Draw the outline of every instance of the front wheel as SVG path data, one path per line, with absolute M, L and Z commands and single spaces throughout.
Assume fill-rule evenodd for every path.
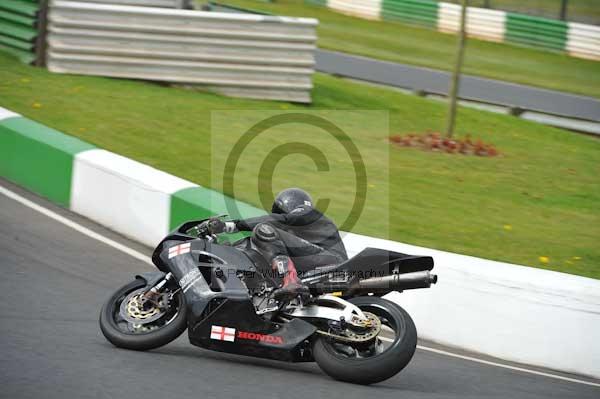
M 372 296 L 355 298 L 348 300 L 363 311 L 376 316 L 381 322 L 381 329 L 378 335 L 368 344 L 353 345 L 348 343 L 342 343 L 330 337 L 323 336 L 316 339 L 313 344 L 313 356 L 318 365 L 325 373 L 338 380 L 360 384 L 371 384 L 383 381 L 393 376 L 402 370 L 411 360 L 415 352 L 417 341 L 417 333 L 414 323 L 408 313 L 398 305 L 382 298 Z
M 167 289 L 161 295 L 150 302 L 142 295 L 146 288 L 146 281 L 142 279 L 137 279 L 118 290 L 109 298 L 102 308 L 99 320 L 101 331 L 108 341 L 118 347 L 134 350 L 148 350 L 160 347 L 174 340 L 186 330 L 187 324 L 185 309 L 185 301 L 182 291 L 178 289 L 174 290 Z

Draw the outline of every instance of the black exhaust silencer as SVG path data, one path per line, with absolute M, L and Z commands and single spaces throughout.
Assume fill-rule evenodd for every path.
M 382 277 L 375 277 L 357 281 L 352 284 L 349 291 L 353 294 L 359 293 L 363 294 L 370 293 L 387 293 L 393 291 L 401 291 L 410 289 L 429 288 L 433 284 L 437 284 L 437 275 L 432 274 L 428 271 L 419 271 L 421 272 L 416 272 L 400 274 L 394 274 Z

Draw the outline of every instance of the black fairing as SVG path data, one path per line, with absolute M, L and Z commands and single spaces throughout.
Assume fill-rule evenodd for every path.
M 276 323 L 264 320 L 257 315 L 247 287 L 238 276 L 239 272 L 254 274 L 256 268 L 248 249 L 219 244 L 189 235 L 185 232 L 201 221 L 193 221 L 182 225 L 163 240 L 155 250 L 152 257 L 153 262 L 162 272 L 171 272 L 184 292 L 187 310 L 189 339 L 193 344 L 209 349 L 226 352 L 289 361 L 311 361 L 310 351 L 305 351 L 306 342 L 317 328 L 304 321 L 295 319 L 286 323 Z M 232 328 L 236 331 L 234 342 L 211 339 L 211 330 L 213 326 Z M 169 248 L 179 245 L 186 242 L 190 242 L 190 251 L 180 255 L 169 257 Z M 253 339 L 247 339 L 244 334 L 252 334 Z
M 164 250 L 167 242 L 172 241 L 184 242 L 196 239 L 198 238 L 187 233 L 191 229 L 202 222 L 202 220 L 192 220 L 194 221 L 189 221 L 179 226 L 174 230 L 167 235 L 156 247 L 153 252 L 152 257 L 152 261 L 159 270 L 166 272 L 170 271 L 168 267 L 161 259 L 161 254 Z
M 301 361 L 313 361 L 310 352 L 306 350 L 305 341 L 316 331 L 316 327 L 309 323 L 299 319 L 294 319 L 286 323 L 277 323 L 266 321 L 255 314 L 254 306 L 250 301 L 240 298 L 229 298 L 222 301 L 218 301 L 214 307 L 211 306 L 209 314 L 203 319 L 196 319 L 194 324 L 189 324 L 189 337 L 191 342 L 196 345 L 213 350 L 257 357 L 296 362 Z M 235 328 L 235 340 L 232 342 L 210 339 L 212 326 Z M 269 340 L 262 340 L 258 338 L 248 339 L 243 338 L 246 332 L 268 336 Z

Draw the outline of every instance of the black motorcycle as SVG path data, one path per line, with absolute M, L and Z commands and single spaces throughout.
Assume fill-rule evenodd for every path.
M 152 260 L 159 271 L 140 274 L 130 283 L 117 290 L 103 306 L 100 316 L 100 327 L 105 337 L 115 346 L 135 350 L 148 350 L 160 347 L 174 340 L 187 329 L 190 343 L 211 350 L 292 362 L 316 361 L 324 372 L 338 380 L 362 384 L 372 384 L 392 377 L 404 368 L 412 358 L 417 344 L 416 328 L 409 314 L 400 306 L 380 297 L 390 292 L 429 287 L 437 282 L 437 276 L 430 273 L 434 264 L 431 257 L 413 256 L 369 247 L 342 264 L 318 268 L 299 276 L 310 289 L 294 298 L 276 298 L 277 280 L 264 258 L 257 252 L 249 237 L 230 244 L 210 233 L 206 219 L 184 223 L 162 240 L 153 253 Z

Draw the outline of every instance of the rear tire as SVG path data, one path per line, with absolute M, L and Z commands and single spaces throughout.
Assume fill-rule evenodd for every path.
M 416 349 L 417 339 L 417 333 L 416 328 L 409 314 L 398 305 L 382 298 L 372 296 L 353 298 L 348 301 L 358 306 L 362 310 L 374 313 L 378 316 L 385 313 L 388 321 L 396 327 L 394 341 L 385 351 L 372 357 L 360 358 L 345 357 L 335 350 L 330 339 L 326 337 L 318 337 L 313 344 L 313 355 L 316 362 L 323 371 L 337 380 L 366 385 L 383 381 L 397 374 L 410 362 Z
M 133 350 L 137 350 L 141 351 L 153 349 L 163 346 L 174 340 L 178 337 L 186 330 L 187 326 L 185 303 L 184 297 L 181 291 L 175 294 L 179 307 L 175 316 L 165 325 L 149 332 L 141 333 L 128 333 L 119 328 L 115 319 L 116 315 L 119 311 L 120 305 L 124 298 L 131 293 L 146 286 L 146 281 L 142 279 L 136 279 L 118 290 L 108 299 L 101 309 L 99 321 L 100 327 L 103 334 L 109 342 L 118 347 Z

